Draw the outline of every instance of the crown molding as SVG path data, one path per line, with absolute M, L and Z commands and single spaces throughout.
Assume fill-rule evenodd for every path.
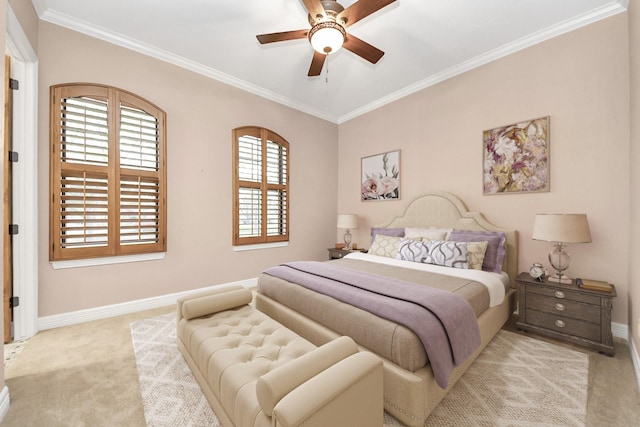
M 48 9 L 44 9 L 41 13 L 38 9 L 45 0 L 32 0 L 41 5 L 36 8 L 41 20 L 108 42 L 179 67 L 202 75 L 267 99 L 302 112 L 309 114 L 330 122 L 337 123 L 337 116 L 315 109 L 286 97 L 220 71 L 172 53 L 93 24 L 89 23 L 59 12 Z
M 172 53 L 108 30 L 46 8 L 46 0 L 31 0 L 40 19 L 143 54 L 205 76 L 294 109 L 333 123 L 340 124 L 372 111 L 407 96 L 461 74 L 534 45 L 609 17 L 626 11 L 630 0 L 613 0 L 607 4 L 578 16 L 529 35 L 437 73 L 341 116 L 337 116 L 325 111 L 321 111 L 304 104 L 240 79 Z
M 405 87 L 389 95 L 379 99 L 349 113 L 339 117 L 338 124 L 340 124 L 407 96 L 456 76 L 537 44 L 601 20 L 626 11 L 628 7 L 629 0 L 615 0 L 605 5 L 573 18 L 539 31 L 451 67 L 441 72 L 432 75 L 414 84 Z

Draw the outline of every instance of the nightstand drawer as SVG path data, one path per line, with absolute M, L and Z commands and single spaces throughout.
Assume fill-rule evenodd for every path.
M 601 341 L 601 325 L 588 322 L 582 320 L 572 319 L 564 316 L 554 315 L 535 310 L 527 309 L 526 314 L 527 323 L 532 325 L 541 327 L 558 332 L 598 342 Z
M 587 321 L 600 324 L 601 308 L 599 305 L 593 305 L 555 297 L 546 296 L 534 293 L 530 293 L 526 295 L 526 308 L 574 319 Z
M 562 299 L 600 306 L 601 304 L 601 298 L 596 295 L 587 294 L 560 288 L 551 288 L 547 286 L 543 286 L 530 284 L 527 284 L 527 293 L 532 293 Z
M 579 288 L 575 281 L 568 283 L 556 283 L 545 278 L 541 281 L 533 278 L 527 273 L 523 272 L 515 279 L 519 285 L 518 295 L 519 317 L 516 325 L 519 330 L 530 331 L 587 347 L 614 356 L 615 350 L 611 328 L 612 299 L 616 297 L 615 285 L 611 285 L 613 289 L 608 293 Z

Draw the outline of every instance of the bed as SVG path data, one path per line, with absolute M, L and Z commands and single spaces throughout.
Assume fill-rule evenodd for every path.
M 432 411 L 503 325 L 515 308 L 515 279 L 517 272 L 517 234 L 515 230 L 498 227 L 489 222 L 479 213 L 469 212 L 462 201 L 450 193 L 439 192 L 422 195 L 410 201 L 402 215 L 374 228 L 376 236 L 371 247 L 372 254 L 351 254 L 343 259 L 324 262 L 334 275 L 343 269 L 350 274 L 363 276 L 361 280 L 384 283 L 402 284 L 409 282 L 408 286 L 440 289 L 432 292 L 454 293 L 465 300 L 477 322 L 478 344 L 463 361 L 457 361 L 444 382 L 435 353 L 425 351 L 424 332 L 416 332 L 393 319 L 383 317 L 368 309 L 339 301 L 342 297 L 319 293 L 314 288 L 298 283 L 305 281 L 277 275 L 270 269 L 260 275 L 255 300 L 256 307 L 316 345 L 321 345 L 341 335 L 347 335 L 354 339 L 363 350 L 368 350 L 380 356 L 384 363 L 384 392 L 385 410 L 409 426 L 422 426 Z M 433 238 L 439 233 L 446 233 L 444 240 L 447 246 L 461 246 L 447 241 L 474 241 L 474 236 L 495 235 L 503 236 L 500 241 L 502 261 L 500 266 L 468 268 L 455 268 L 394 259 L 406 256 L 381 254 L 381 243 L 397 245 L 411 245 L 415 242 L 426 242 L 430 245 L 443 243 Z M 404 230 L 405 236 L 392 236 L 399 230 Z M 486 262 L 494 260 L 487 250 Z M 291 263 L 291 268 L 297 269 L 301 263 Z

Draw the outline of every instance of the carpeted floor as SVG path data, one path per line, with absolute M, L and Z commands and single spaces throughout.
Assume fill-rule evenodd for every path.
M 10 393 L 10 407 L 0 427 L 44 426 L 49 427 L 104 427 L 122 426 L 131 427 L 146 427 L 137 365 L 132 342 L 131 323 L 173 312 L 176 308 L 172 306 L 139 312 L 40 332 L 28 341 L 19 355 L 5 371 L 5 381 Z M 533 334 L 518 333 L 524 336 L 535 337 L 536 341 L 546 341 L 588 354 L 589 362 L 587 414 L 587 427 L 615 426 L 620 427 L 638 427 L 640 416 L 640 393 L 628 346 L 624 341 L 616 339 L 616 356 L 612 358 Z M 515 315 L 504 328 L 516 334 Z
M 477 425 L 506 426 L 518 425 L 582 426 L 586 424 L 587 389 L 589 358 L 587 354 L 503 330 L 497 335 L 428 419 L 427 426 Z M 131 323 L 131 329 L 147 426 L 161 427 L 180 426 L 218 426 L 218 422 L 178 350 L 175 341 L 175 315 L 169 314 Z M 385 413 L 385 427 L 404 425 Z

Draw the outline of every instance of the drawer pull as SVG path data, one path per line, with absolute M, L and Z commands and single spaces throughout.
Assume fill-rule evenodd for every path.
M 564 328 L 566 325 L 564 321 L 557 319 L 559 320 L 555 320 L 555 325 L 560 328 Z
M 561 291 L 555 291 L 555 297 L 557 298 L 564 299 L 565 297 L 565 293 Z
M 556 303 L 555 305 L 555 309 L 558 311 L 564 311 L 565 309 L 565 305 L 561 303 Z

